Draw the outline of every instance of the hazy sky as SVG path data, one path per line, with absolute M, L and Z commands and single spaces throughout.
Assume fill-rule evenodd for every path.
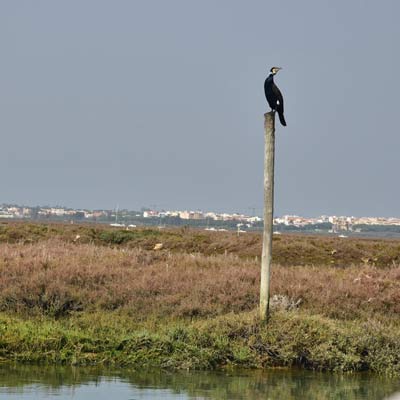
M 0 132 L 0 202 L 34 205 L 57 204 L 78 208 L 113 208 L 117 205 L 131 209 L 154 205 L 158 208 L 242 211 L 250 213 L 249 207 L 256 207 L 261 214 L 263 191 L 263 113 L 268 110 L 263 91 L 263 83 L 272 65 L 284 67 L 275 80 L 284 95 L 287 128 L 277 125 L 276 182 L 276 213 L 400 216 L 399 154 L 400 32 L 400 1 L 367 1 L 165 0 L 112 0 L 40 1 L 2 0 L 0 4 Z

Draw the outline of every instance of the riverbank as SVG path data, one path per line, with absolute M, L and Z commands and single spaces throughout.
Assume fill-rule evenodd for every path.
M 0 360 L 7 361 L 77 365 L 101 365 L 172 368 L 176 369 L 207 369 L 237 367 L 256 368 L 301 366 L 308 369 L 336 371 L 369 371 L 400 376 L 400 268 L 398 263 L 400 242 L 352 239 L 348 240 L 283 235 L 274 239 L 275 252 L 280 263 L 274 263 L 271 284 L 274 306 L 269 326 L 261 325 L 257 319 L 260 237 L 254 235 L 238 237 L 230 233 L 208 233 L 186 230 L 149 230 L 125 231 L 75 226 L 19 224 L 0 227 Z
M 255 368 L 282 367 L 304 367 L 308 369 L 335 371 L 371 371 L 396 376 L 400 376 L 400 328 L 371 321 L 350 321 L 344 322 L 297 312 L 281 312 L 274 312 L 268 326 L 260 325 L 254 312 L 194 321 L 182 320 L 168 321 L 151 320 L 140 323 L 115 313 L 81 314 L 58 320 L 42 317 L 24 318 L 0 314 L 0 356 L 3 361 L 76 365 L 102 365 L 124 367 L 158 367 L 172 369 L 208 369 L 236 367 Z

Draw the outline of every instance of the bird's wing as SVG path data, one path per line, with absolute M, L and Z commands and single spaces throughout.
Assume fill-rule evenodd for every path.
M 284 103 L 282 94 L 277 86 L 274 84 L 272 88 L 277 100 L 276 101 L 276 106 L 277 111 L 282 112 L 283 114 L 284 108 Z

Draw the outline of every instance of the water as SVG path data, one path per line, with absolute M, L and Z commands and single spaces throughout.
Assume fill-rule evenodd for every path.
M 309 400 L 320 400 L 335 399 L 339 400 L 372 399 L 384 399 L 400 390 L 400 381 L 367 374 L 359 374 L 345 375 L 282 370 L 274 371 L 197 372 L 176 372 L 120 370 L 116 371 L 88 368 L 71 368 L 30 366 L 0 365 L 0 399 L 15 400 L 47 399 L 102 400 L 133 400 L 158 399 L 173 400 L 200 399 L 233 400 L 239 399 L 288 400 L 296 399 Z

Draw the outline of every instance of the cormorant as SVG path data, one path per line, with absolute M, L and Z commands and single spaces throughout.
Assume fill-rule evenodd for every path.
M 276 73 L 282 68 L 279 67 L 272 67 L 270 71 L 270 75 L 266 79 L 264 85 L 264 89 L 266 98 L 270 106 L 273 111 L 277 111 L 280 121 L 283 126 L 286 126 L 286 122 L 284 116 L 284 106 L 283 97 L 279 89 L 275 84 L 273 78 Z

